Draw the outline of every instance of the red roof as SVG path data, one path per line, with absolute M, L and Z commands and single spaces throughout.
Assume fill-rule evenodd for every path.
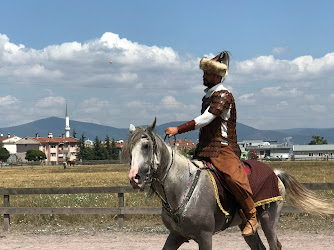
M 77 143 L 78 141 L 78 140 L 71 137 L 50 137 L 52 138 L 46 137 L 40 137 L 36 138 L 36 137 L 32 139 L 34 139 L 41 143 L 59 143 L 72 142 Z

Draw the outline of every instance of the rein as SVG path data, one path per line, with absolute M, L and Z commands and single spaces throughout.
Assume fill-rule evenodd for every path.
M 156 167 L 154 167 L 158 164 L 155 164 L 155 157 L 157 157 L 157 144 L 153 134 L 149 136 L 153 143 L 153 151 L 152 156 L 153 154 L 152 160 L 150 166 L 148 175 L 144 182 L 147 183 L 152 183 L 153 181 L 157 181 L 161 183 L 163 185 L 166 178 L 174 162 L 174 152 L 172 148 L 171 162 L 165 174 L 161 180 L 159 178 L 153 177 L 159 172 L 159 168 L 160 164 Z M 166 138 L 165 136 L 165 138 L 164 141 Z
M 188 162 L 189 178 L 183 198 L 181 202 L 177 208 L 173 209 L 169 203 L 167 197 L 165 190 L 165 181 L 168 175 L 170 170 L 174 163 L 174 151 L 172 147 L 171 152 L 172 150 L 171 157 L 171 161 L 165 173 L 161 179 L 154 177 L 159 171 L 159 164 L 155 169 L 155 158 L 157 155 L 157 146 L 156 141 L 152 133 L 151 139 L 153 142 L 153 156 L 152 162 L 150 166 L 149 176 L 145 182 L 146 183 L 150 183 L 151 187 L 161 200 L 165 210 L 174 221 L 175 223 L 179 224 L 180 220 L 180 216 L 187 204 L 191 197 L 199 179 L 201 171 L 199 167 L 193 162 L 192 162 L 198 169 L 194 177 L 191 185 L 190 185 L 193 174 L 190 171 L 190 166 Z M 153 181 L 159 184 L 163 192 L 162 196 L 156 189 L 157 188 Z M 166 140 L 167 136 L 166 134 L 164 141 Z M 170 145 L 172 140 L 169 139 Z M 153 170 L 151 175 L 151 169 Z M 176 142 L 176 137 L 175 140 Z

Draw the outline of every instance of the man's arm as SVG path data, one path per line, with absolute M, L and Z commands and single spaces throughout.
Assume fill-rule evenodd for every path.
M 196 129 L 203 127 L 207 125 L 211 122 L 218 116 L 220 116 L 223 112 L 225 110 L 230 108 L 230 104 L 234 101 L 233 97 L 230 92 L 226 90 L 221 90 L 223 91 L 218 91 L 214 93 L 211 97 L 211 102 L 210 106 L 206 109 L 204 113 L 196 118 L 177 127 L 170 127 L 165 130 L 165 134 L 166 134 L 170 137 L 176 135 L 176 134 L 180 134 Z
M 201 115 L 195 118 L 195 119 L 185 123 L 177 127 L 170 127 L 165 130 L 165 134 L 166 134 L 170 137 L 176 135 L 176 134 L 180 134 L 197 129 L 198 129 L 207 125 L 213 121 L 216 117 L 216 116 L 209 112 L 209 108 L 207 108 L 207 110 Z
M 177 127 L 170 127 L 165 130 L 165 134 L 169 136 L 169 137 L 174 136 L 178 134 L 181 134 L 195 129 L 195 121 L 193 120 L 190 121 L 185 123 Z

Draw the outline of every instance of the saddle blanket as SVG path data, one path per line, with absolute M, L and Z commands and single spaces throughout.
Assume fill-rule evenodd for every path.
M 248 177 L 251 188 L 253 193 L 252 197 L 254 201 L 256 207 L 271 203 L 277 201 L 284 201 L 280 194 L 279 189 L 278 178 L 271 168 L 267 165 L 261 162 L 254 160 L 243 160 L 241 161 L 244 165 L 244 169 Z M 217 178 L 216 174 L 212 174 L 215 178 L 219 193 L 224 192 L 222 186 L 218 184 L 220 183 Z M 217 171 L 213 171 L 219 174 L 218 178 L 222 181 L 225 188 L 228 189 L 227 185 L 224 180 L 224 175 Z M 223 205 L 224 207 L 224 201 Z

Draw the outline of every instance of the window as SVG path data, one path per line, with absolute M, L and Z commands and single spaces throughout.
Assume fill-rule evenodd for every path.
M 313 156 L 313 153 L 309 153 L 309 156 Z
M 51 157 L 56 157 L 56 153 L 51 153 Z
M 52 145 L 49 147 L 53 148 L 56 148 L 56 145 Z
M 319 156 L 323 156 L 323 153 L 321 152 L 320 151 Z
M 72 151 L 71 156 L 75 156 L 75 153 L 73 152 Z

